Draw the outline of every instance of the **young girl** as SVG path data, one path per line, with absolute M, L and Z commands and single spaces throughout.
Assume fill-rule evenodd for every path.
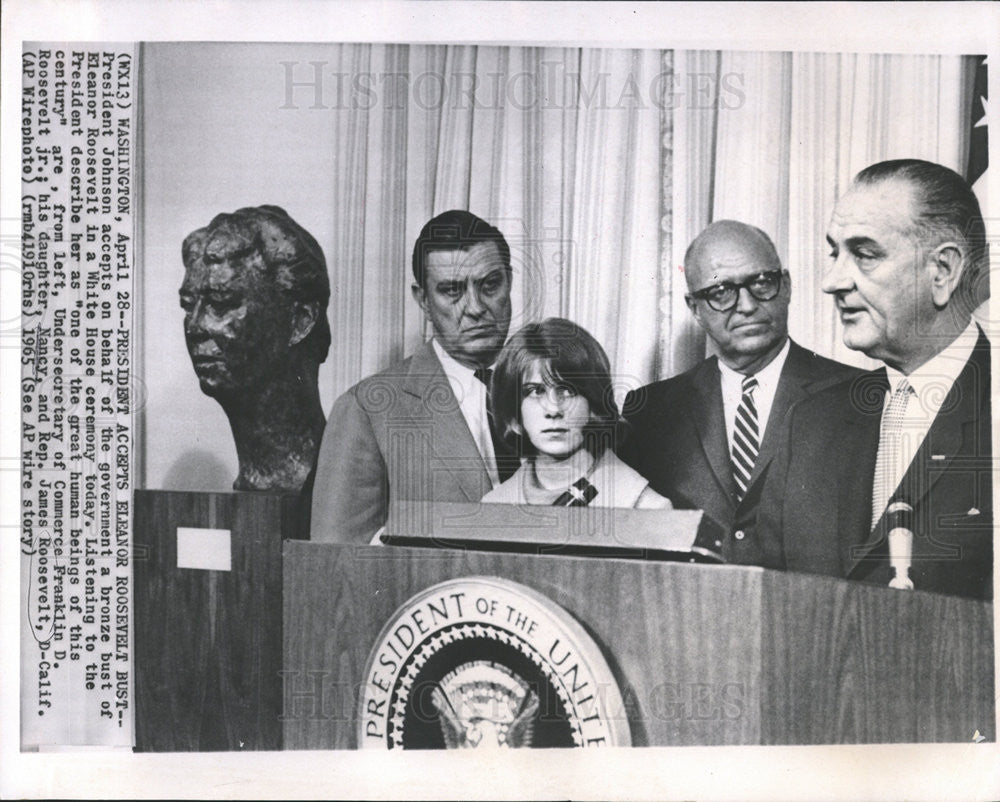
M 599 343 L 586 330 L 565 319 L 553 318 L 523 327 L 505 345 L 498 358 L 493 375 L 491 392 L 495 426 L 524 459 L 514 475 L 484 496 L 483 502 L 580 506 L 671 508 L 671 502 L 651 489 L 643 477 L 618 459 L 612 449 L 620 419 L 614 399 L 608 358 Z

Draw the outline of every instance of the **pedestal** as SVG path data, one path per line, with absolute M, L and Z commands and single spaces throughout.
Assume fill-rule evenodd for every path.
M 135 492 L 134 626 L 135 635 L 136 749 L 142 751 L 268 750 L 282 748 L 281 696 L 282 640 L 282 541 L 301 536 L 299 496 L 290 494 L 147 491 Z

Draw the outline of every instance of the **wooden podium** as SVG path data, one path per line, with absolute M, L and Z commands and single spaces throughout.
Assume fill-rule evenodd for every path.
M 137 492 L 135 567 L 136 746 L 143 751 L 246 749 L 348 749 L 357 747 L 358 705 L 367 660 L 382 628 L 402 603 L 443 580 L 476 576 L 499 577 L 525 585 L 565 609 L 596 643 L 620 688 L 633 745 L 690 745 L 969 742 L 976 731 L 995 740 L 993 619 L 991 603 L 756 568 L 669 561 L 629 539 L 653 544 L 657 527 L 641 527 L 627 515 L 614 518 L 622 538 L 616 557 L 577 556 L 579 545 L 560 538 L 548 511 L 521 509 L 537 524 L 535 553 L 483 550 L 496 545 L 499 535 L 479 519 L 449 516 L 477 530 L 461 549 L 454 526 L 431 547 L 323 544 L 299 540 L 297 498 L 266 494 Z M 226 567 L 184 567 L 182 529 L 227 531 L 230 563 Z M 671 543 L 670 524 L 691 529 L 690 519 L 661 518 L 662 539 Z M 714 545 L 711 533 L 697 528 L 706 552 Z M 435 529 L 434 517 L 423 510 L 416 517 Z
M 632 560 L 293 542 L 285 543 L 285 639 L 284 742 L 287 749 L 356 748 L 357 701 L 371 644 L 396 608 L 418 591 L 453 576 L 490 575 L 512 579 L 538 591 L 570 612 L 595 639 L 619 682 L 635 746 L 924 742 L 969 742 L 977 729 L 993 739 L 994 703 L 992 610 L 990 603 L 756 568 Z

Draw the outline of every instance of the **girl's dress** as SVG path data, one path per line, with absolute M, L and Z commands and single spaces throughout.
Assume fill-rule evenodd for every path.
M 565 487 L 553 490 L 543 488 L 536 482 L 532 458 L 526 459 L 511 477 L 485 495 L 481 501 L 488 503 L 610 507 L 647 509 L 672 509 L 671 502 L 651 489 L 647 480 L 623 462 L 611 450 L 605 450 L 585 476 L 571 476 L 567 470 Z

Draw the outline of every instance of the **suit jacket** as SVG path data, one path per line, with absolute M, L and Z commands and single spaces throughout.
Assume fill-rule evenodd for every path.
M 742 544 L 761 564 L 888 585 L 892 572 L 888 560 L 886 515 L 871 529 L 872 489 L 884 397 L 889 385 L 884 368 L 837 385 L 800 403 L 787 418 L 761 500 L 756 542 Z M 913 557 L 910 575 L 917 589 L 981 598 L 992 598 L 992 482 L 989 343 L 981 331 L 973 355 L 957 378 L 894 495 L 913 505 Z
M 477 447 L 449 383 L 430 342 L 400 364 L 360 381 L 336 400 L 328 420 L 318 458 L 312 505 L 312 539 L 321 541 L 366 543 L 386 521 L 390 499 L 428 500 L 458 502 L 479 501 L 492 487 L 485 463 Z
M 737 501 L 737 490 L 733 478 L 717 357 L 710 357 L 686 373 L 642 387 L 627 396 L 622 413 L 628 425 L 619 453 L 624 460 L 648 479 L 653 489 L 671 499 L 675 507 L 701 509 L 720 526 L 727 536 L 717 545 L 726 560 L 738 561 L 744 552 L 734 549 L 734 532 L 744 535 L 754 527 L 761 483 L 772 458 L 779 425 L 791 406 L 815 391 L 848 376 L 862 374 L 859 370 L 820 356 L 792 342 L 783 368 L 748 489 L 741 503 Z

